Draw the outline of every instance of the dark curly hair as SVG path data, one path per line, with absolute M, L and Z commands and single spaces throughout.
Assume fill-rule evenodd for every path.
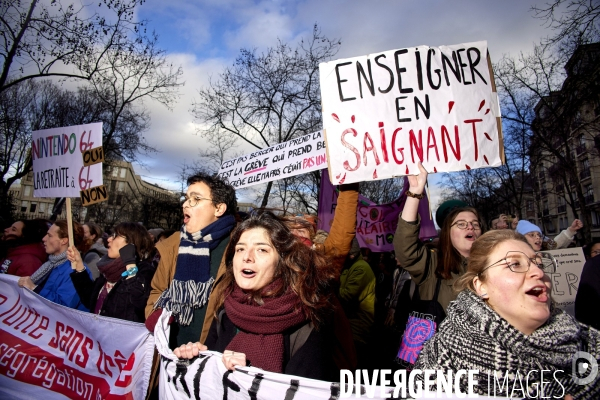
M 216 205 L 222 203 L 226 205 L 226 212 L 222 215 L 234 215 L 237 211 L 237 202 L 234 188 L 232 186 L 216 176 L 212 176 L 204 173 L 198 173 L 188 178 L 187 183 L 188 186 L 197 183 L 204 183 L 210 188 L 213 204 Z
M 279 256 L 279 260 L 273 278 L 281 278 L 281 284 L 267 291 L 263 290 L 247 293 L 257 304 L 263 304 L 262 297 L 276 297 L 283 294 L 289 289 L 298 295 L 303 305 L 306 316 L 317 326 L 323 321 L 324 315 L 332 309 L 330 298 L 332 291 L 330 284 L 335 276 L 334 270 L 324 257 L 301 242 L 294 236 L 286 225 L 284 220 L 267 211 L 254 215 L 237 225 L 231 235 L 230 241 L 225 253 L 226 272 L 216 286 L 215 290 L 217 298 L 216 310 L 220 309 L 226 297 L 230 294 L 234 287 L 233 261 L 236 246 L 244 232 L 253 229 L 264 229 Z

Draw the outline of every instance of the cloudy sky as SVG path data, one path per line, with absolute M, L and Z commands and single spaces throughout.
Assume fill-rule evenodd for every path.
M 438 46 L 487 40 L 492 60 L 497 61 L 504 55 L 516 55 L 520 52 L 530 52 L 534 44 L 550 33 L 543 21 L 535 18 L 531 8 L 536 5 L 543 6 L 545 1 L 519 0 L 373 0 L 369 1 L 315 0 L 296 1 L 274 0 L 147 0 L 139 10 L 138 18 L 149 20 L 149 27 L 158 33 L 161 47 L 166 50 L 171 61 L 183 67 L 185 85 L 180 92 L 181 98 L 171 112 L 158 104 L 147 103 L 152 119 L 152 125 L 146 136 L 148 143 L 161 151 L 144 159 L 144 166 L 136 165 L 136 172 L 147 180 L 171 189 L 178 189 L 177 176 L 181 163 L 197 160 L 200 149 L 203 145 L 189 110 L 198 90 L 205 85 L 211 76 L 216 77 L 226 65 L 231 65 L 242 48 L 265 49 L 276 44 L 277 39 L 293 44 L 303 37 L 309 37 L 314 23 L 318 24 L 325 36 L 341 40 L 342 45 L 336 58 L 352 57 L 388 50 L 421 45 Z

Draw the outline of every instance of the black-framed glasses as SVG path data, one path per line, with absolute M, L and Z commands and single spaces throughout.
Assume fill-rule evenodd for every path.
M 472 228 L 475 230 L 480 230 L 481 226 L 479 222 L 477 221 L 473 221 L 469 222 L 464 220 L 459 220 L 455 222 L 450 226 L 457 226 L 458 229 L 464 230 L 468 228 L 469 224 L 471 224 Z
M 551 254 L 543 252 L 537 252 L 534 257 L 530 258 L 525 253 L 518 251 L 508 251 L 505 257 L 484 268 L 478 275 L 480 275 L 489 268 L 499 265 L 506 265 L 512 272 L 519 273 L 524 273 L 528 272 L 532 264 L 536 266 L 546 273 L 554 273 L 556 270 L 557 263 L 555 258 Z
M 186 195 L 180 197 L 180 202 L 182 206 L 186 201 L 191 206 L 189 207 L 194 207 L 198 205 L 200 201 L 205 200 L 212 202 L 214 200 L 206 198 L 205 198 L 198 196 L 192 196 L 191 198 Z
M 126 239 L 126 237 L 122 235 L 118 235 L 116 232 L 112 234 L 107 237 L 112 240 L 114 240 L 118 237 L 122 237 L 122 238 Z

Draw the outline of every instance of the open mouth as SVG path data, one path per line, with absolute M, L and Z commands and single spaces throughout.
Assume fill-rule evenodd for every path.
M 184 224 L 187 224 L 189 222 L 190 218 L 191 218 L 189 214 L 184 212 Z
M 536 300 L 544 302 L 547 301 L 548 297 L 547 294 L 547 290 L 545 286 L 537 286 L 527 291 L 526 294 L 535 298 Z
M 251 278 L 255 276 L 256 274 L 256 272 L 250 269 L 244 269 L 241 271 L 243 276 L 247 278 Z
M 465 237 L 466 239 L 471 240 L 475 240 L 476 238 L 475 234 L 471 233 L 469 235 L 468 233 Z

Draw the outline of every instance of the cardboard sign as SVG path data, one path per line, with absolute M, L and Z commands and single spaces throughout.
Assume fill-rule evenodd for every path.
M 50 129 L 32 132 L 32 146 L 34 193 L 34 197 L 78 197 L 81 191 L 102 185 L 102 163 L 89 166 L 84 166 L 82 154 L 97 145 L 102 143 L 102 122 L 83 125 Z
M 80 196 L 83 207 L 105 201 L 109 200 L 108 199 L 107 191 L 104 185 L 101 186 L 90 188 L 80 192 Z
M 585 263 L 584 253 L 582 248 L 569 248 L 542 252 L 551 254 L 557 261 L 558 265 L 555 273 L 548 273 L 552 283 L 552 298 L 556 305 L 571 315 L 575 316 L 574 308 L 576 295 L 583 267 Z
M 100 146 L 95 148 L 87 150 L 82 153 L 83 162 L 84 166 L 94 165 L 95 164 L 102 163 L 104 160 L 104 155 L 103 148 L 104 147 Z
M 323 109 L 323 125 L 326 137 L 330 178 L 333 184 L 357 182 L 419 173 L 417 164 L 420 160 L 429 172 L 445 172 L 501 165 L 504 160 L 499 105 L 487 49 L 487 41 L 473 43 L 436 47 L 423 46 L 389 51 L 320 64 L 320 80 Z
M 302 174 L 327 167 L 325 144 L 322 131 L 318 131 L 301 137 L 230 160 L 223 162 L 218 173 L 219 178 L 228 180 L 231 185 L 237 189 L 255 185 Z

